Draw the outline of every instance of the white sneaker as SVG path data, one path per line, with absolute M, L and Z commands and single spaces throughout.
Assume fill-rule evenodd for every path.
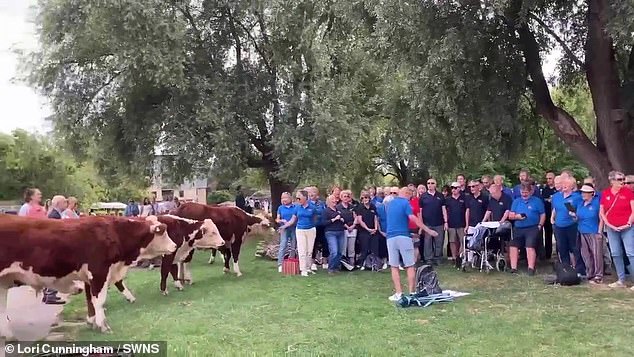
M 629 289 L 632 291 L 634 291 L 634 286 L 633 286 Z
M 311 270 L 313 271 L 317 271 L 318 269 L 316 264 L 314 262 L 311 266 Z
M 306 277 L 310 276 L 309 275 L 308 272 L 304 271 L 305 272 L 301 272 L 301 276 Z
M 402 295 L 402 293 L 396 293 L 394 294 L 387 299 L 390 301 L 391 301 L 395 302 L 401 299 Z
M 617 281 L 608 285 L 611 288 L 626 288 L 626 285 L 621 281 Z
M 282 265 L 278 266 L 278 272 L 281 273 L 282 273 L 282 266 L 280 266 Z
M 403 266 L 399 266 L 399 270 L 404 271 L 405 270 Z
M 365 269 L 365 266 L 361 266 L 360 269 L 362 271 L 366 270 Z
M 384 270 L 388 268 L 388 264 L 386 263 L 384 263 L 382 267 L 382 270 Z
M 308 272 L 311 274 L 317 274 L 317 272 L 316 271 L 312 271 L 312 270 Z
M 322 269 L 327 270 L 328 268 L 328 263 L 324 263 L 326 264 L 322 264 Z

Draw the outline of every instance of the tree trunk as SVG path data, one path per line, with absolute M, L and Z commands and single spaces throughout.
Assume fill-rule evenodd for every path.
M 608 187 L 607 174 L 611 169 L 610 162 L 591 141 L 573 117 L 563 109 L 555 105 L 550 94 L 542 69 L 538 43 L 528 24 L 524 23 L 518 27 L 518 31 L 524 54 L 527 71 L 531 78 L 531 89 L 535 100 L 538 113 L 545 119 L 578 159 L 588 167 L 594 177 L 599 188 Z
M 267 172 L 271 194 L 271 212 L 274 218 L 277 211 L 277 209 L 281 204 L 281 193 L 287 192 L 292 193 L 296 185 L 291 183 L 285 182 L 281 180 L 276 177 L 275 172 Z
M 606 31 L 609 8 L 609 2 L 605 0 L 589 0 L 587 13 L 588 33 L 585 49 L 586 76 L 592 96 L 593 103 L 597 121 L 597 140 L 600 145 L 599 149 L 604 149 L 612 168 L 627 173 L 634 172 L 634 130 L 631 125 L 626 111 L 623 107 L 620 96 L 621 84 L 618 72 L 613 40 Z

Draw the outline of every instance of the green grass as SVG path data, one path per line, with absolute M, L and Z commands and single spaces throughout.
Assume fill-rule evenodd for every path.
M 279 276 L 274 262 L 254 257 L 254 243 L 243 248 L 241 259 L 242 278 L 233 274 L 223 275 L 219 258 L 213 266 L 206 265 L 207 254 L 198 254 L 193 263 L 194 285 L 177 292 L 169 281 L 169 296 L 160 296 L 158 271 L 132 270 L 127 279 L 127 285 L 138 298 L 135 304 L 127 303 L 115 288 L 111 288 L 107 304 L 107 316 L 114 333 L 105 336 L 81 326 L 72 335 L 79 340 L 167 340 L 169 356 L 301 355 L 338 356 L 411 356 L 415 355 L 496 356 L 588 356 L 634 356 L 632 321 L 634 314 L 634 292 L 593 288 L 589 286 L 561 287 L 543 285 L 541 277 L 512 276 L 500 273 L 459 272 L 446 266 L 439 269 L 441 287 L 472 293 L 451 303 L 422 308 L 397 308 L 386 299 L 392 292 L 389 274 L 366 272 L 345 273 L 332 277 L 321 272 L 308 278 Z M 82 320 L 85 315 L 84 301 L 76 297 L 65 310 L 66 320 Z

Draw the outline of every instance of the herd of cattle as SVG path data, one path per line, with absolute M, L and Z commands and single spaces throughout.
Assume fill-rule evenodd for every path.
M 115 285 L 128 301 L 134 302 L 135 298 L 125 285 L 124 280 L 129 267 L 139 260 L 162 256 L 160 289 L 163 294 L 167 294 L 166 279 L 171 274 L 177 289 L 183 289 L 182 282 L 191 283 L 192 279 L 188 266 L 196 249 L 213 249 L 212 258 L 217 248 L 224 256 L 224 272 L 229 272 L 229 262 L 233 256 L 233 269 L 238 276 L 242 275 L 238 263 L 243 237 L 250 227 L 256 225 L 270 227 L 269 221 L 263 217 L 252 215 L 236 207 L 219 207 L 193 203 L 185 203 L 167 215 L 151 216 L 144 218 L 132 218 L 108 216 L 95 216 L 63 220 L 37 219 L 0 214 L 0 337 L 12 338 L 6 315 L 8 289 L 17 285 L 29 285 L 38 291 L 46 287 L 68 294 L 85 293 L 88 313 L 87 323 L 102 332 L 111 331 L 106 320 L 104 306 L 109 286 Z

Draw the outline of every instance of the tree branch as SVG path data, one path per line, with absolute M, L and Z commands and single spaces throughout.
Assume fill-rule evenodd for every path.
M 123 73 L 127 69 L 123 69 L 123 70 L 116 72 L 114 72 L 110 79 L 105 82 L 100 86 L 88 97 L 86 97 L 86 104 L 79 118 L 83 118 L 97 96 L 101 93 L 103 89 L 110 85 L 113 81 Z
M 585 69 L 585 63 L 579 59 L 565 42 L 565 41 L 550 28 L 548 26 L 544 21 L 533 13 L 529 13 L 529 17 L 537 22 L 562 48 L 571 59 L 575 63 L 582 69 Z
M 252 43 L 256 51 L 260 56 L 268 72 L 271 73 L 272 71 L 271 65 L 264 52 L 260 47 L 257 42 L 257 41 L 252 35 L 250 31 L 242 22 L 236 20 L 232 20 L 236 23 L 244 30 L 247 36 Z

